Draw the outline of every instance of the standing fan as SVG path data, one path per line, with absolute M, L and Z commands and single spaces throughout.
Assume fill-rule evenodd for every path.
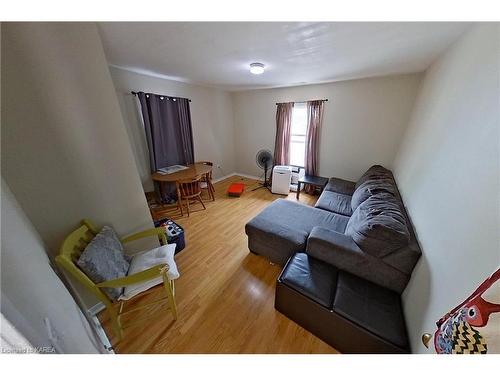
M 256 190 L 264 187 L 265 188 L 269 189 L 270 188 L 270 184 L 268 183 L 267 174 L 268 169 L 272 168 L 273 158 L 273 157 L 272 153 L 268 150 L 261 150 L 257 153 L 256 158 L 256 162 L 258 166 L 262 169 L 264 169 L 264 182 L 259 185 L 262 185 L 252 190 Z

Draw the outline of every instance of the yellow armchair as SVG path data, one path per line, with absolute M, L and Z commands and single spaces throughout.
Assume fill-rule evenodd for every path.
M 126 328 L 151 318 L 150 316 L 135 321 L 127 326 L 122 325 L 121 321 L 121 317 L 125 314 L 148 307 L 153 304 L 159 304 L 167 301 L 174 320 L 177 320 L 177 309 L 175 299 L 175 291 L 174 280 L 170 280 L 167 274 L 169 267 L 166 263 L 157 265 L 138 273 L 120 278 L 110 280 L 96 284 L 77 266 L 77 262 L 84 249 L 97 234 L 99 232 L 95 226 L 88 220 L 84 219 L 81 226 L 67 236 L 60 249 L 59 255 L 55 258 L 56 262 L 59 266 L 67 271 L 96 296 L 105 306 L 108 311 L 118 341 L 123 338 L 123 330 Z M 159 300 L 152 302 L 124 311 L 125 301 L 112 301 L 102 289 L 110 287 L 123 287 L 147 281 L 158 278 L 162 278 L 166 296 Z M 120 240 L 124 244 L 142 238 L 152 236 L 157 236 L 162 246 L 167 244 L 167 238 L 165 232 L 162 228 L 155 228 L 142 231 L 125 237 Z
M 143 238 L 153 236 L 158 236 L 159 240 L 162 245 L 167 244 L 167 239 L 164 228 L 152 228 L 154 229 L 149 229 L 130 235 L 125 237 L 120 240 L 122 243 L 126 243 Z

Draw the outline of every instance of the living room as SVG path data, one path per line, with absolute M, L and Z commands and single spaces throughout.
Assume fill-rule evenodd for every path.
M 57 353 L 175 354 L 500 353 L 500 266 L 499 229 L 500 27 L 498 22 L 254 22 L 1 22 L 2 177 L 2 326 L 12 326 L 29 351 Z M 126 269 L 109 276 L 119 265 L 101 271 L 117 255 Z M 101 258 L 112 242 L 118 245 L 108 259 Z M 456 335 L 473 331 L 463 340 Z

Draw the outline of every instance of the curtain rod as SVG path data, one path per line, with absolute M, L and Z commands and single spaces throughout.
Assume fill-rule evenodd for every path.
M 131 94 L 135 96 L 137 95 L 137 92 L 133 91 L 131 91 Z M 187 99 L 190 103 L 191 101 L 191 99 L 185 98 L 180 98 L 179 96 L 179 99 Z M 170 97 L 172 96 L 165 95 L 159 95 L 161 96 Z
M 309 101 L 297 101 L 293 102 L 290 102 L 276 103 L 276 105 L 280 104 L 293 103 L 306 103 Z M 315 100 L 309 100 L 312 101 L 321 101 L 326 102 L 329 100 L 327 99 L 317 99 Z

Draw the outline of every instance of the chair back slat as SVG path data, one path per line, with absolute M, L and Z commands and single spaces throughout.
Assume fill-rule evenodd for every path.
M 68 235 L 61 246 L 59 254 L 55 259 L 57 264 L 74 276 L 77 280 L 85 286 L 104 303 L 107 305 L 113 303 L 77 265 L 77 262 L 87 245 L 88 245 L 98 232 L 94 226 L 87 220 L 84 220 L 81 226 Z
M 212 180 L 212 170 L 209 170 L 211 171 L 207 173 L 203 176 L 202 177 L 202 181 L 208 181 Z M 196 163 L 207 165 L 213 167 L 213 162 L 209 161 L 199 161 Z
M 201 194 L 201 188 L 200 184 L 201 180 L 201 176 L 197 176 L 197 177 L 190 179 L 186 179 L 178 181 L 178 187 L 182 198 L 186 198 L 196 196 Z
M 202 189 L 206 189 L 210 198 L 214 201 L 215 201 L 215 189 L 212 182 L 212 175 L 213 167 L 214 163 L 210 161 L 199 161 L 195 163 L 204 165 L 212 167 L 208 170 L 210 171 L 202 175 L 202 177 L 201 181 L 203 182 Z

